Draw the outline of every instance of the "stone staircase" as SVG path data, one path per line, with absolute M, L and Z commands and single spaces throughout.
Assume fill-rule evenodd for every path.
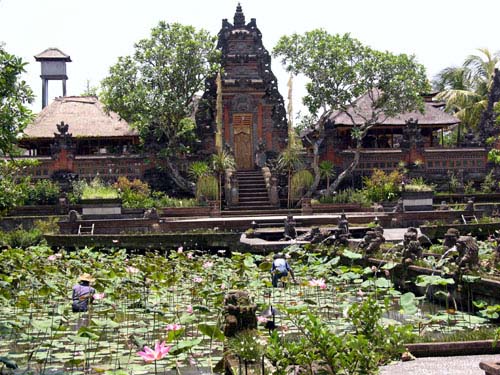
M 251 170 L 247 171 L 236 171 L 236 177 L 238 182 L 239 192 L 239 203 L 237 206 L 227 207 L 225 211 L 235 212 L 248 211 L 254 211 L 261 214 L 267 211 L 275 211 L 277 208 L 271 205 L 266 187 L 264 178 L 260 170 Z

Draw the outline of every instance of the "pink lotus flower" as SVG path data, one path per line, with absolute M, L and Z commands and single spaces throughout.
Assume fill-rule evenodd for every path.
M 189 314 L 193 314 L 193 309 L 192 305 L 188 305 L 186 309 L 186 312 Z
M 366 294 L 360 289 L 358 289 L 357 294 L 357 296 L 362 297 Z
M 198 276 L 193 278 L 193 282 L 198 283 L 200 283 L 204 280 L 200 277 Z
M 183 246 L 179 246 L 177 250 L 177 253 L 183 253 Z
M 182 329 L 183 328 L 182 325 L 175 323 L 171 324 L 168 324 L 166 327 L 166 331 L 177 331 Z
M 94 299 L 97 300 L 101 300 L 105 298 L 105 293 L 94 293 L 93 296 Z
M 227 289 L 226 288 L 225 284 L 221 284 L 220 289 L 221 287 L 221 290 Z
M 187 256 L 188 259 L 193 259 L 193 254 L 192 253 L 188 253 Z
M 385 270 L 384 272 L 386 277 L 390 277 L 390 271 L 389 270 Z
M 258 316 L 257 319 L 258 322 L 261 323 L 266 323 L 268 320 L 268 318 L 262 316 Z
M 144 346 L 143 351 L 139 351 L 137 354 L 143 358 L 145 362 L 149 363 L 163 358 L 167 355 L 171 348 L 171 346 L 165 346 L 165 342 L 164 341 L 160 343 L 156 342 L 154 350 L 148 347 L 149 346 Z
M 141 271 L 137 268 L 132 266 L 128 266 L 125 268 L 128 273 L 133 274 L 139 273 Z
M 58 253 L 48 256 L 47 260 L 52 261 L 58 260 L 57 259 L 62 257 L 62 254 L 61 253 Z
M 207 269 L 212 267 L 214 263 L 210 261 L 207 261 L 203 263 L 203 268 Z
M 377 267 L 376 266 L 372 266 L 371 269 L 372 272 L 377 272 Z
M 309 281 L 309 286 L 315 287 L 319 287 L 321 289 L 326 289 L 326 287 L 327 287 L 324 279 L 322 278 L 318 279 L 313 279 Z

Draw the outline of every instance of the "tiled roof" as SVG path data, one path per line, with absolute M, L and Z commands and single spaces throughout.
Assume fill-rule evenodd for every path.
M 34 56 L 37 62 L 38 61 L 47 59 L 51 59 L 64 60 L 68 62 L 71 62 L 70 56 L 62 52 L 60 49 L 56 48 L 49 48 Z
M 33 123 L 26 128 L 24 134 L 24 138 L 32 139 L 37 138 L 53 138 L 54 134 L 57 130 L 56 124 L 63 122 L 69 125 L 68 132 L 75 137 L 86 137 L 90 138 L 103 137 L 123 137 L 138 136 L 137 131 L 131 127 L 125 120 L 120 119 L 119 115 L 114 112 L 106 112 L 102 103 L 95 97 L 67 96 L 69 97 L 58 97 L 49 105 L 40 112 Z
M 381 123 L 385 125 L 405 125 L 405 122 L 411 118 L 418 121 L 419 125 L 437 125 L 446 126 L 456 124 L 460 122 L 457 118 L 439 109 L 440 103 L 436 103 L 426 100 L 424 104 L 425 109 L 424 113 L 417 111 L 408 112 L 394 117 L 389 117 Z M 371 107 L 372 101 L 367 93 L 358 99 L 355 103 L 356 111 L 354 111 L 352 107 L 347 110 L 349 114 L 339 111 L 334 113 L 330 116 L 329 120 L 333 122 L 338 126 L 353 126 L 353 121 L 360 126 L 364 122 L 362 117 L 371 118 Z M 383 115 L 379 118 L 384 119 Z

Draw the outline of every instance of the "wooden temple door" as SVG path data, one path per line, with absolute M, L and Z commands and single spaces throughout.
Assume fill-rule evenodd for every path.
M 241 113 L 233 115 L 234 150 L 236 166 L 237 170 L 248 170 L 254 168 L 253 155 L 252 125 L 253 123 L 251 113 Z

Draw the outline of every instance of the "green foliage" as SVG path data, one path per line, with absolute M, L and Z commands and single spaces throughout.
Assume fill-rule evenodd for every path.
M 44 234 L 58 234 L 59 232 L 59 224 L 58 226 L 59 219 L 56 217 L 48 217 L 43 220 L 36 220 L 34 223 L 34 228 Z
M 417 177 L 419 178 L 415 178 L 411 179 L 410 183 L 409 183 L 405 185 L 405 190 L 407 191 L 414 192 L 418 192 L 433 191 L 435 186 L 427 184 L 423 178 L 424 177 Z
M 193 181 L 197 181 L 201 176 L 207 175 L 210 173 L 210 169 L 208 163 L 203 161 L 196 161 L 192 163 L 191 163 L 188 170 L 188 175 Z
M 334 169 L 334 163 L 329 160 L 323 160 L 319 165 L 319 169 L 321 178 L 326 179 L 327 183 L 327 190 L 329 187 L 330 183 L 330 179 L 334 177 L 335 174 Z
M 114 199 L 118 198 L 118 190 L 114 187 L 102 181 L 99 177 L 95 177 L 90 183 L 83 181 L 77 184 L 76 191 L 81 192 L 80 199 Z
M 33 160 L 14 161 L 0 160 L 0 213 L 17 206 L 23 204 L 27 196 L 27 192 L 29 188 L 30 178 L 28 177 L 24 177 L 25 173 L 25 169 L 36 164 Z
M 209 175 L 207 176 L 203 176 L 199 178 L 196 187 L 196 197 L 199 202 L 204 199 L 209 200 L 217 200 L 219 197 L 219 186 L 217 178 L 214 176 Z
M 500 150 L 493 148 L 488 153 L 488 161 L 494 163 L 495 165 L 499 165 L 500 163 Z
M 245 361 L 256 361 L 260 359 L 264 353 L 264 346 L 259 342 L 258 331 L 254 330 L 247 330 L 239 332 L 235 337 L 227 339 L 227 347 L 230 353 L 237 356 Z
M 31 90 L 27 85 L 25 81 L 20 79 L 25 70 L 26 63 L 20 58 L 10 54 L 0 45 L 0 156 L 4 155 L 8 156 L 14 153 L 18 137 L 29 123 L 32 119 L 32 114 L 30 109 L 25 105 L 32 102 L 34 98 Z
M 375 169 L 370 177 L 364 177 L 363 180 L 364 186 L 363 191 L 367 198 L 373 202 L 390 201 L 395 199 L 398 197 L 402 180 L 402 176 L 399 171 L 393 171 L 389 174 L 386 174 L 383 170 Z
M 59 184 L 50 180 L 44 180 L 46 179 L 36 181 L 35 184 L 29 185 L 27 191 L 27 197 L 24 204 L 33 205 L 47 205 L 56 204 L 60 195 L 60 189 Z
M 479 48 L 480 55 L 468 55 L 461 67 L 449 67 L 444 69 L 434 78 L 433 83 L 434 87 L 441 92 L 437 96 L 437 100 L 444 100 L 446 103 L 446 110 L 458 117 L 465 128 L 476 128 L 479 122 L 482 111 L 486 108 L 487 102 L 487 97 L 490 89 L 495 66 L 500 60 L 500 52 L 493 53 L 485 48 Z
M 456 193 L 459 187 L 460 187 L 460 183 L 456 175 L 452 172 L 448 172 L 448 180 L 449 192 L 452 193 Z
M 370 206 L 373 202 L 367 198 L 366 194 L 363 191 L 351 189 L 342 190 L 333 194 L 323 196 L 319 199 L 320 203 L 328 203 L 332 204 L 339 203 L 359 203 L 365 206 Z
M 468 180 L 464 185 L 464 193 L 467 194 L 474 194 L 476 191 L 473 180 Z
M 493 175 L 493 170 L 491 170 L 485 177 L 484 181 L 482 182 L 480 187 L 482 193 L 491 193 L 495 191 L 497 185 L 497 181 Z
M 142 140 L 150 148 L 154 146 L 158 156 L 167 160 L 166 166 L 176 184 L 183 190 L 191 190 L 191 185 L 179 175 L 175 161 L 181 156 L 190 153 L 196 139 L 194 122 L 191 118 L 195 106 L 194 95 L 203 89 L 206 78 L 213 76 L 220 70 L 220 53 L 216 48 L 216 39 L 204 30 L 197 31 L 194 27 L 173 23 L 160 22 L 151 32 L 151 36 L 136 43 L 134 55 L 121 57 L 110 70 L 110 74 L 102 83 L 102 100 L 110 110 L 114 111 L 138 129 Z
M 353 304 L 348 311 L 349 322 L 351 326 L 350 331 L 343 334 L 337 334 L 318 317 L 311 314 L 297 317 L 295 323 L 300 334 L 281 337 L 276 333 L 272 333 L 266 354 L 275 367 L 277 374 L 286 374 L 289 367 L 297 365 L 309 371 L 313 368 L 325 368 L 325 373 L 358 375 L 374 374 L 378 372 L 378 367 L 401 354 L 404 350 L 404 344 L 411 335 L 411 327 L 390 325 L 386 326 L 381 324 L 382 307 L 373 298 L 367 298 L 364 302 Z
M 314 177 L 310 171 L 304 169 L 297 172 L 292 176 L 290 190 L 291 188 L 291 197 L 296 200 L 300 199 L 305 191 L 306 191 L 311 187 L 314 181 Z
M 43 239 L 43 234 L 41 230 L 36 228 L 30 230 L 26 230 L 20 227 L 10 232 L 4 232 L 0 231 L 0 244 L 4 244 L 13 248 L 22 248 L 24 249 L 37 244 L 41 243 Z

